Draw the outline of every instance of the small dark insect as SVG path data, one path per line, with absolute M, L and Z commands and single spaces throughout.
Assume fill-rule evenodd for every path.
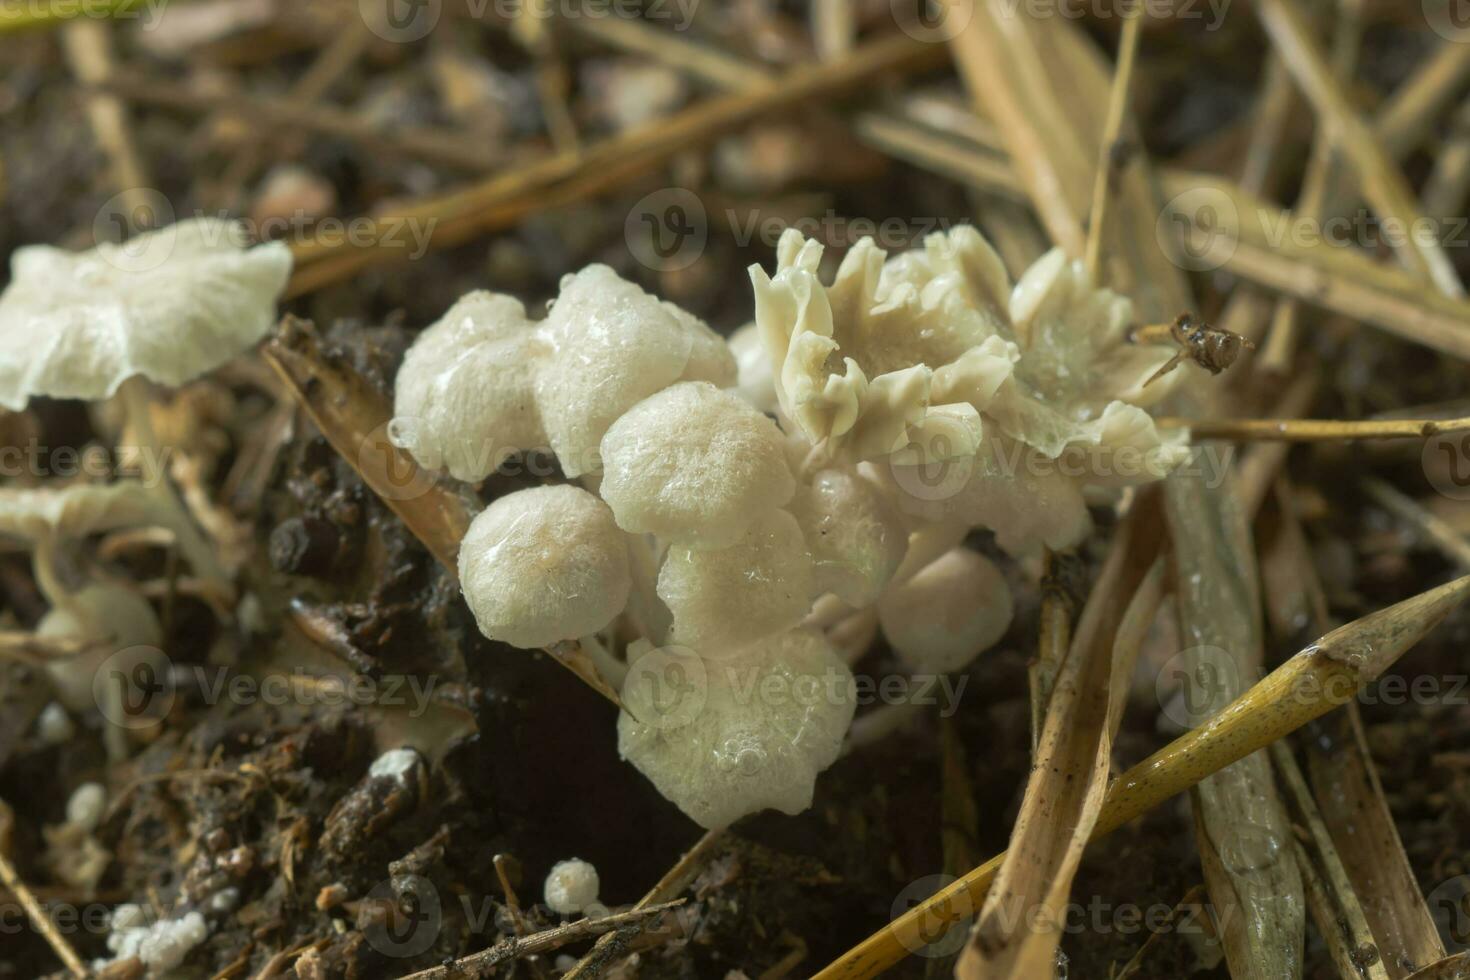
M 1145 382 L 1146 386 L 1175 369 L 1186 357 L 1215 375 L 1233 365 L 1242 349 L 1255 350 L 1255 344 L 1243 336 L 1195 319 L 1191 314 L 1183 313 L 1171 324 L 1159 324 L 1140 327 L 1133 331 L 1132 338 L 1133 342 L 1150 343 L 1168 340 L 1178 345 L 1178 351 Z

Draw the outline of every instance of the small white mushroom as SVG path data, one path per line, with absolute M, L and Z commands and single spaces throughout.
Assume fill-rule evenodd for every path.
M 591 863 L 577 858 L 557 862 L 548 874 L 544 884 L 544 898 L 547 905 L 558 914 L 568 916 L 580 913 L 597 903 L 600 889 L 600 882 L 597 870 Z
M 741 646 L 797 626 L 810 608 L 813 591 L 813 568 L 799 525 L 789 513 L 777 510 L 757 518 L 736 543 L 727 548 L 696 550 L 679 546 L 670 548 L 658 577 L 657 592 L 673 613 L 674 641 L 703 650 Z
M 786 458 L 783 436 L 775 423 L 734 394 L 702 381 L 676 384 L 638 403 L 612 425 L 601 445 L 605 468 L 600 491 L 624 529 L 637 533 L 651 533 L 670 543 L 702 548 L 721 548 L 733 545 L 758 517 L 788 503 L 796 489 Z
M 897 509 L 872 484 L 852 470 L 832 469 L 816 473 L 810 484 L 799 489 L 789 508 L 799 523 L 814 562 L 816 593 L 832 593 L 849 605 L 860 609 L 875 601 L 902 560 L 907 546 L 907 533 Z
M 0 296 L 0 406 L 20 411 L 33 395 L 93 400 L 111 397 L 128 378 L 138 375 L 169 385 L 180 385 L 226 362 L 257 342 L 275 322 L 275 304 L 289 277 L 293 258 L 282 242 L 247 247 L 240 224 L 206 218 L 182 222 L 139 236 L 120 246 L 107 243 L 80 254 L 38 244 L 17 249 L 12 259 L 11 283 Z
M 537 329 L 538 341 L 548 347 L 547 360 L 535 376 L 535 396 L 549 442 L 568 477 L 600 472 L 599 445 L 609 426 L 636 403 L 680 379 L 709 381 L 723 386 L 735 383 L 735 363 L 723 340 L 693 316 L 648 294 L 604 265 L 592 265 L 566 278 L 546 320 Z
M 537 354 L 533 326 L 520 302 L 509 296 L 480 291 L 465 295 L 437 322 L 423 331 L 409 350 L 395 382 L 394 419 L 389 428 L 390 439 L 428 469 L 446 468 L 455 479 L 474 482 L 485 478 L 511 454 L 547 445 L 534 397 L 534 368 Z
M 76 726 L 61 703 L 53 701 L 44 707 L 37 719 L 36 726 L 37 735 L 44 744 L 54 746 L 64 744 L 72 739 L 76 732 Z
M 590 634 L 604 628 L 627 604 L 631 583 L 626 540 L 605 503 L 581 488 L 563 485 L 524 490 L 499 498 L 473 520 L 460 548 L 459 572 L 464 594 L 482 632 L 488 637 L 527 650 Z
M 661 794 L 706 829 L 719 828 L 768 807 L 793 815 L 810 808 L 816 776 L 836 760 L 855 709 L 855 688 L 849 669 L 820 635 L 800 628 L 714 659 L 697 661 L 705 666 L 692 678 L 681 670 L 684 686 L 693 686 L 687 710 L 667 711 L 666 692 L 639 666 L 657 653 L 647 653 L 635 663 L 621 692 L 627 710 L 619 718 L 619 753 L 655 784 Z
M 1010 625 L 1013 610 L 1010 589 L 998 568 L 990 560 L 963 546 L 950 551 L 906 581 L 893 587 L 877 603 L 882 631 L 901 660 L 915 672 L 946 673 L 961 670 L 977 656 L 1000 640 Z
M 95 830 L 100 823 L 105 811 L 106 803 L 106 790 L 100 783 L 88 782 L 81 785 L 70 795 L 66 807 L 66 817 L 67 823 L 89 832 Z
M 98 708 L 96 677 L 98 669 L 112 658 L 112 667 L 129 677 L 134 669 L 148 663 L 156 677 L 168 665 L 165 656 L 157 647 L 162 641 L 162 628 L 149 603 L 138 593 L 124 586 L 107 583 L 93 583 L 68 596 L 46 613 L 37 624 L 37 637 L 83 641 L 89 646 L 77 655 L 49 660 L 46 669 L 58 700 L 73 711 L 83 711 Z

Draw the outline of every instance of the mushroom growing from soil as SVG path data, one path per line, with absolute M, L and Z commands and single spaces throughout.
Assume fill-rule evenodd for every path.
M 571 916 L 585 911 L 598 903 L 600 881 L 596 868 L 589 862 L 575 858 L 556 862 L 545 880 L 543 892 L 546 904 L 555 912 L 564 916 Z
M 175 497 L 162 467 L 163 452 L 154 433 L 149 411 L 149 382 L 178 386 L 217 367 L 258 343 L 275 321 L 275 305 L 289 278 L 293 258 L 284 243 L 247 246 L 240 223 L 201 217 L 145 233 L 123 244 L 104 243 L 79 254 L 38 244 L 21 248 L 12 257 L 12 280 L 0 297 L 0 406 L 19 411 L 36 395 L 97 400 L 121 394 L 128 421 L 146 463 L 159 469 L 145 474 L 159 497 Z M 221 581 L 225 576 L 197 528 L 187 521 L 174 528 L 181 547 L 194 551 L 196 572 Z
M 60 702 L 76 712 L 104 706 L 112 718 L 116 705 L 98 705 L 98 695 L 117 696 L 116 689 L 96 686 L 96 670 L 111 657 L 124 656 L 113 665 L 124 672 L 148 662 L 156 672 L 166 663 L 157 647 L 163 640 L 162 629 L 150 604 L 134 589 L 113 582 L 93 580 L 77 569 L 70 552 L 74 545 L 92 534 L 129 527 L 152 526 L 176 530 L 189 520 L 171 497 L 154 494 L 139 481 L 122 481 L 108 485 L 78 484 L 59 489 L 0 489 L 0 535 L 18 538 L 30 545 L 36 583 L 51 606 L 36 626 L 37 637 L 80 643 L 83 648 L 76 655 L 55 658 L 43 664 Z M 127 752 L 120 729 L 109 729 L 109 750 L 118 758 Z M 190 563 L 202 561 L 187 537 L 178 538 Z
M 653 534 L 668 542 L 696 548 L 724 548 L 735 544 L 758 517 L 788 503 L 796 489 L 786 458 L 782 435 L 776 424 L 733 393 L 706 382 L 678 383 L 638 403 L 612 424 L 602 442 L 604 472 L 600 490 L 625 531 Z
M 706 660 L 685 654 L 685 701 L 668 710 L 658 685 L 649 684 L 649 669 L 662 672 L 668 653 L 649 649 L 634 661 L 621 695 L 628 710 L 619 715 L 619 752 L 685 813 L 706 829 L 725 827 L 744 816 L 770 807 L 794 816 L 810 807 L 816 776 L 836 760 L 855 709 L 856 696 L 851 672 L 820 634 L 800 628 Z M 652 657 L 652 668 L 639 667 Z
M 586 490 L 565 485 L 521 490 L 498 499 L 474 518 L 460 548 L 459 573 L 465 597 L 481 631 L 488 637 L 520 648 L 533 649 L 595 633 L 617 616 L 627 603 L 631 584 L 626 540 L 607 505 Z
M 438 322 L 423 331 L 410 349 L 395 381 L 394 417 L 389 428 L 390 439 L 427 469 L 446 468 L 455 479 L 472 482 L 484 479 L 513 453 L 542 447 L 547 443 L 534 397 L 534 324 L 527 318 L 522 304 L 512 297 L 481 291 L 463 296 Z

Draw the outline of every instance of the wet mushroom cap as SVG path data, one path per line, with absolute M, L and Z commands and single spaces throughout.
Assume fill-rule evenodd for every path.
M 704 382 L 680 382 L 640 402 L 614 423 L 601 443 L 604 472 L 600 492 L 616 514 L 619 525 L 629 532 L 654 534 L 670 543 L 700 548 L 721 548 L 733 545 L 758 517 L 788 503 L 795 491 L 795 482 L 787 462 L 784 439 L 776 425 L 737 395 Z
M 512 297 L 481 291 L 464 296 L 438 321 L 423 331 L 409 350 L 395 381 L 394 418 L 389 427 L 390 439 L 428 469 L 446 468 L 453 477 L 470 483 L 484 479 L 513 453 L 545 447 L 547 442 L 534 396 L 534 373 L 539 353 L 534 340 L 534 327 L 520 302 Z
M 653 297 L 606 266 L 595 264 L 564 278 L 559 295 L 537 330 L 538 342 L 547 349 L 546 362 L 535 375 L 535 397 L 550 445 L 568 477 L 600 472 L 602 466 L 598 453 L 600 442 L 614 421 L 643 399 L 684 378 L 714 382 L 723 385 L 735 383 L 735 363 L 724 342 L 697 318 Z
M 814 589 L 812 563 L 800 528 L 789 512 L 773 511 L 757 519 L 735 544 L 723 549 L 694 549 L 671 546 L 658 576 L 657 592 L 673 613 L 674 641 L 701 649 L 742 646 L 797 626 L 809 609 Z
M 482 633 L 491 639 L 529 650 L 588 635 L 605 627 L 626 606 L 631 586 L 627 543 L 605 503 L 581 488 L 564 485 L 522 490 L 497 499 L 473 520 L 460 548 L 459 570 L 463 592 Z
M 856 693 L 850 670 L 820 634 L 798 628 L 737 651 L 720 651 L 709 659 L 690 652 L 646 651 L 634 661 L 621 694 L 627 709 L 618 717 L 619 752 L 687 815 L 707 829 L 722 828 L 747 815 L 770 807 L 794 815 L 810 808 L 816 776 L 836 760 L 856 707 Z M 652 678 L 667 676 L 672 665 L 681 668 L 681 700 L 670 708 L 666 687 L 649 683 Z

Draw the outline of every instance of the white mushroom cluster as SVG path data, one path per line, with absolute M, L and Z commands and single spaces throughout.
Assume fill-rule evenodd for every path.
M 510 297 L 473 293 L 421 336 L 397 381 L 394 439 L 423 465 L 469 481 L 484 478 L 511 452 L 549 449 L 573 483 L 523 490 L 497 499 L 474 519 L 458 559 L 465 597 L 485 635 L 525 649 L 582 639 L 622 698 L 619 749 L 663 794 L 704 827 L 720 827 L 767 806 L 793 814 L 811 806 L 815 777 L 836 759 L 856 708 L 849 638 L 880 626 L 899 663 L 918 674 L 960 670 L 1003 637 L 1012 619 L 1011 593 L 1003 570 L 963 542 L 973 528 L 989 529 L 1008 553 L 1075 546 L 1091 529 L 1083 489 L 1158 480 L 1184 458 L 1182 439 L 1162 435 L 1145 409 L 1177 379 L 1144 386 L 1170 352 L 1128 343 L 1132 314 L 1126 300 L 1088 285 L 1079 265 L 1048 254 L 1015 284 L 979 232 L 967 227 L 929 238 L 924 249 L 889 258 L 866 239 L 848 253 L 830 286 L 817 277 L 822 248 L 791 232 L 781 239 L 775 276 L 753 267 L 755 322 L 725 343 L 700 321 L 598 265 L 567 277 L 545 320 L 534 324 Z

